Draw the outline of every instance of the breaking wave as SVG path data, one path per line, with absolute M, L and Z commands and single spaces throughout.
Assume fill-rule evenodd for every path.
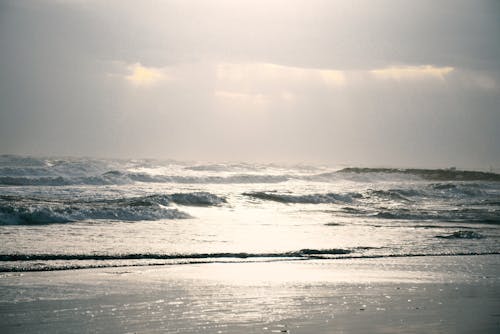
M 105 220 L 128 221 L 154 220 L 167 219 L 177 219 L 190 218 L 190 215 L 177 209 L 161 207 L 135 206 L 109 207 L 88 205 L 76 207 L 66 206 L 53 206 L 49 207 L 35 206 L 2 206 L 0 209 L 0 224 L 5 225 L 37 225 L 72 222 L 86 220 Z
M 195 192 L 193 193 L 176 193 L 168 196 L 172 202 L 180 205 L 207 206 L 214 206 L 226 203 L 226 199 L 222 197 L 206 192 Z
M 283 203 L 317 204 L 330 203 L 337 203 L 341 202 L 345 203 L 349 203 L 353 201 L 353 199 L 362 197 L 359 193 L 339 194 L 333 193 L 317 194 L 299 195 L 295 195 L 272 192 L 249 192 L 247 193 L 243 193 L 243 195 L 254 198 L 258 199 L 263 200 L 273 201 Z
M 304 249 L 297 251 L 270 253 L 248 253 L 244 252 L 236 253 L 225 252 L 221 253 L 166 254 L 145 253 L 141 254 L 118 254 L 114 255 L 98 254 L 0 254 L 0 272 L 20 272 L 66 270 L 96 268 L 128 267 L 208 263 L 227 262 L 260 262 L 283 261 L 301 261 L 326 259 L 330 260 L 347 259 L 361 259 L 407 257 L 446 256 L 469 256 L 496 255 L 500 254 L 495 251 L 474 252 L 468 251 L 462 251 L 450 253 L 413 253 L 391 254 L 366 254 L 362 251 L 370 248 L 359 247 L 354 249 Z
M 149 253 L 141 254 L 115 254 L 111 255 L 103 254 L 0 254 L 0 261 L 30 261 L 37 260 L 41 261 L 46 260 L 126 260 L 149 259 L 189 259 L 212 258 L 265 258 L 288 257 L 307 257 L 317 255 L 330 255 L 349 254 L 353 251 L 346 249 L 302 249 L 297 251 L 268 253 L 254 253 L 240 252 L 232 253 L 228 252 L 214 253 L 171 254 L 153 254 Z
M 334 182 L 342 180 L 365 181 L 379 181 L 403 179 L 427 180 L 439 182 L 456 181 L 500 181 L 500 174 L 490 172 L 472 171 L 465 171 L 453 169 L 406 169 L 384 168 L 366 168 L 352 167 L 336 170 L 329 168 L 316 168 L 300 166 L 287 167 L 283 166 L 238 163 L 222 164 L 188 164 L 171 161 L 137 160 L 117 160 L 78 158 L 42 158 L 5 155 L 0 155 L 0 185 L 11 186 L 56 186 L 79 185 L 101 185 L 128 184 L 137 182 L 152 183 L 219 184 L 239 183 L 243 184 L 262 183 L 279 183 L 291 180 L 298 180 L 318 182 Z M 448 189 L 446 184 L 436 185 L 436 190 L 444 190 Z
M 495 209 L 487 210 L 461 209 L 426 210 L 420 209 L 398 208 L 391 209 L 385 208 L 366 216 L 383 219 L 396 220 L 412 220 L 429 221 L 454 222 L 489 224 L 500 224 L 500 211 Z
M 380 200 L 399 201 L 407 202 L 411 201 L 409 197 L 421 195 L 420 193 L 414 190 L 405 190 L 401 189 L 395 190 L 372 190 L 370 189 L 367 194 L 367 197 L 372 197 L 376 198 Z
M 17 177 L 5 176 L 0 178 L 0 185 L 19 186 L 55 186 L 68 185 L 72 184 L 70 181 L 62 177 Z
M 302 249 L 297 251 L 264 253 L 231 252 L 209 253 L 173 254 L 140 253 L 138 254 L 0 254 L 0 272 L 31 271 L 42 271 L 108 267 L 127 266 L 162 265 L 173 264 L 228 262 L 236 262 L 243 261 L 247 262 L 260 261 L 307 260 L 307 259 L 341 257 L 351 254 L 353 250 L 345 249 Z
M 86 220 L 107 220 L 130 221 L 191 218 L 189 214 L 174 208 L 166 207 L 172 203 L 187 206 L 215 206 L 226 202 L 225 198 L 206 192 L 159 194 L 138 197 L 105 199 L 63 199 L 52 199 L 40 197 L 28 198 L 17 196 L 0 196 L 0 224 L 7 225 L 63 223 Z
M 440 235 L 436 236 L 437 238 L 448 239 L 481 239 L 485 237 L 481 234 L 473 231 L 467 230 L 460 230 L 448 235 Z
M 0 185 L 17 186 L 56 186 L 79 185 L 103 185 L 126 184 L 137 182 L 152 183 L 173 183 L 196 184 L 228 184 L 239 183 L 243 184 L 262 183 L 276 183 L 285 182 L 292 177 L 285 175 L 271 175 L 241 174 L 225 176 L 193 176 L 171 175 L 153 175 L 145 173 L 128 173 L 117 171 L 109 171 L 97 176 L 81 177 L 66 177 L 60 176 L 54 177 L 50 177 L 2 176 L 0 178 Z
M 427 180 L 438 181 L 500 181 L 500 174 L 490 172 L 472 171 L 467 171 L 457 170 L 453 168 L 447 169 L 405 169 L 383 168 L 368 168 L 349 167 L 340 170 L 334 173 L 345 174 L 394 174 L 414 176 Z

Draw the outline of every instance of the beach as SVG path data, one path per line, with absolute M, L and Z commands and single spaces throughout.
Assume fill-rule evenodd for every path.
M 129 267 L 14 273 L 2 273 L 0 277 L 0 320 L 2 333 L 79 333 L 92 332 L 115 333 L 373 333 L 497 333 L 500 329 L 500 257 L 496 255 L 479 256 L 398 257 L 390 258 L 258 262 L 254 263 L 219 263 L 134 267 Z
M 123 160 L 76 158 L 26 157 L 0 156 L 0 322 L 0 333 L 498 333 L 500 329 L 500 175 L 488 172 L 435 169 L 340 168 L 328 166 L 290 166 L 242 163 L 220 164 L 150 160 Z

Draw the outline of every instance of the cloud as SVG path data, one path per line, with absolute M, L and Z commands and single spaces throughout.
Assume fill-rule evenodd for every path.
M 234 103 L 241 103 L 250 104 L 258 106 L 262 106 L 268 103 L 268 97 L 262 94 L 250 94 L 238 92 L 231 91 L 217 90 L 214 94 L 216 98 L 225 102 Z
M 314 88 L 328 90 L 343 87 L 346 83 L 345 72 L 328 69 L 320 69 L 281 65 L 261 62 L 253 63 L 219 63 L 215 65 L 215 83 L 214 96 L 219 102 L 236 107 L 246 105 L 254 108 L 263 108 L 275 103 L 294 103 L 298 97 Z
M 472 73 L 467 76 L 468 83 L 469 82 L 476 87 L 485 91 L 488 91 L 497 93 L 500 89 L 498 84 L 496 80 L 492 77 L 484 73 Z
M 129 74 L 124 77 L 128 82 L 136 86 L 150 86 L 167 79 L 167 76 L 164 69 L 161 68 L 149 67 L 144 66 L 139 63 L 135 63 L 127 66 Z
M 345 84 L 344 72 L 340 71 L 325 69 L 306 68 L 280 65 L 269 63 L 223 63 L 218 65 L 216 71 L 218 80 L 235 84 L 247 85 L 247 84 L 264 82 L 271 83 L 278 83 L 281 85 L 317 82 L 330 86 L 341 86 Z
M 401 81 L 404 80 L 411 80 L 434 79 L 444 80 L 445 76 L 454 71 L 454 68 L 449 66 L 445 67 L 437 67 L 430 65 L 423 65 L 419 66 L 394 66 L 378 69 L 374 69 L 368 72 L 374 76 L 379 79 L 388 79 Z
M 346 81 L 346 76 L 344 72 L 343 71 L 331 70 L 316 70 L 322 79 L 324 83 L 328 86 L 341 86 L 345 85 Z
M 249 93 L 262 93 L 268 95 L 276 95 L 281 94 L 283 90 L 288 91 L 296 91 L 308 86 L 317 88 L 321 87 L 329 89 L 344 87 L 348 85 L 356 85 L 361 79 L 364 83 L 368 80 L 393 80 L 403 83 L 408 81 L 429 80 L 443 80 L 451 73 L 456 71 L 454 67 L 448 66 L 439 67 L 430 65 L 391 66 L 366 70 L 345 70 L 288 66 L 269 63 L 221 63 L 216 66 L 216 76 L 218 88 L 224 90 L 239 91 Z M 484 80 L 483 80 L 485 85 L 492 85 Z

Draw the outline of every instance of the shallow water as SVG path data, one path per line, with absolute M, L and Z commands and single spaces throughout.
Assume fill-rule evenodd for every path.
M 480 254 L 500 254 L 500 174 L 446 170 L 346 169 L 318 166 L 292 166 L 241 164 L 204 164 L 169 161 L 141 160 L 113 160 L 21 157 L 4 155 L 0 157 L 0 271 L 56 269 L 132 265 L 176 264 L 197 262 L 309 260 L 320 258 L 340 258 Z
M 455 256 L 297 261 L 220 264 L 216 263 L 176 266 L 125 268 L 109 268 L 52 272 L 0 273 L 0 326 L 5 333 L 50 333 L 63 331 L 68 333 L 95 332 L 117 333 L 128 332 L 168 333 L 383 333 L 419 332 L 462 333 L 498 333 L 498 311 L 500 303 L 499 274 L 500 263 L 497 255 L 481 256 Z

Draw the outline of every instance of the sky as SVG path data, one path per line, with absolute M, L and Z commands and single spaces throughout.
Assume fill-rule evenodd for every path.
M 457 0 L 348 0 L 344 1 L 296 0 L 133 1 L 63 0 L 10 1 L 0 0 L 0 153 L 63 156 L 85 156 L 127 158 L 153 158 L 210 161 L 246 161 L 341 164 L 362 166 L 500 168 L 500 2 Z

